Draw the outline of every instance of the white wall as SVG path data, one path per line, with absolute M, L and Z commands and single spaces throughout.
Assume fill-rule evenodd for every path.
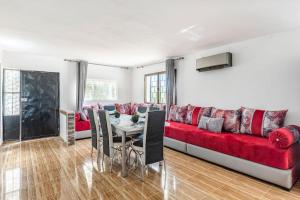
M 93 79 L 114 80 L 117 82 L 118 88 L 118 100 L 116 101 L 109 101 L 111 102 L 103 101 L 96 101 L 104 104 L 116 102 L 125 103 L 131 102 L 132 92 L 131 88 L 132 80 L 132 69 L 128 69 L 116 68 L 102 66 L 94 65 L 89 65 L 88 67 L 88 71 L 87 78 Z M 89 101 L 89 102 L 85 102 L 85 104 L 91 104 L 96 102 Z
M 154 65 L 136 69 L 136 68 L 132 70 L 132 75 L 133 79 L 132 86 L 132 101 L 135 102 L 140 103 L 144 102 L 144 77 L 146 74 L 150 74 L 152 73 L 165 71 L 165 63 L 160 63 L 162 64 L 156 64 Z
M 0 51 L 0 65 L 2 62 L 3 50 L 1 48 Z
M 54 57 L 42 56 L 31 54 L 19 53 L 3 51 L 3 57 L 2 62 L 4 68 L 14 68 L 24 70 L 46 71 L 53 72 L 60 72 L 60 107 L 64 109 L 70 110 L 74 110 L 76 106 L 76 94 L 75 96 L 76 88 L 76 64 L 74 63 L 66 62 L 61 58 Z
M 3 142 L 3 136 L 2 121 L 2 56 L 3 52 L 0 48 L 0 146 Z
M 176 61 L 177 71 L 177 96 L 179 105 L 193 104 L 204 106 L 213 106 L 221 108 L 235 109 L 244 106 L 256 108 L 273 110 L 280 109 L 289 109 L 286 123 L 289 124 L 293 123 L 300 124 L 300 39 L 300 29 L 291 31 L 280 33 L 228 45 L 195 53 L 191 55 L 186 55 L 184 60 Z M 206 72 L 199 72 L 195 70 L 195 63 L 198 58 L 228 51 L 233 53 L 233 67 L 224 69 Z M 151 67 L 147 67 L 141 70 L 133 69 L 133 77 L 135 81 L 133 85 L 133 100 L 138 102 L 143 101 L 143 79 L 146 72 L 162 71 L 163 66 L 160 67 L 155 66 Z

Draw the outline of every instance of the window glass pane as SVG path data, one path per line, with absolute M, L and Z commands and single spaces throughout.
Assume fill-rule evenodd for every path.
M 145 86 L 146 94 L 146 99 L 145 97 L 146 101 L 147 102 L 151 102 L 150 96 L 151 82 L 151 76 L 146 76 L 146 88 Z
M 159 87 L 160 94 L 159 99 L 159 103 L 166 103 L 166 75 L 165 73 L 161 73 L 159 76 L 159 80 L 160 80 L 159 85 L 160 89 Z
M 4 110 L 4 115 L 7 116 L 11 116 L 13 111 L 12 96 L 13 95 L 9 93 L 5 93 L 4 96 L 4 103 L 5 101 Z
M 18 93 L 16 93 L 12 95 L 12 106 L 13 104 L 12 109 L 12 115 L 19 115 L 20 113 L 20 94 Z
M 117 82 L 115 81 L 108 80 L 104 80 L 88 79 L 87 82 L 86 87 L 85 100 L 117 100 Z
M 145 98 L 146 102 L 151 103 L 165 103 L 166 101 L 166 77 L 165 73 L 155 73 L 157 74 L 146 75 L 145 82 L 145 93 L 146 97 Z
M 20 92 L 20 71 L 14 70 L 4 70 L 4 81 L 5 79 L 4 86 L 5 84 L 4 92 Z

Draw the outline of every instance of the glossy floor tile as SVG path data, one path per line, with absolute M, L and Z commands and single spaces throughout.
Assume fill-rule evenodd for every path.
M 76 199 L 93 199 L 91 200 L 102 199 L 193 199 L 213 200 L 220 199 L 266 199 L 270 200 L 277 199 L 300 199 L 300 183 L 298 182 L 290 192 L 256 179 L 232 171 L 190 156 L 165 148 L 167 170 L 166 174 L 158 164 L 153 165 L 149 167 L 144 183 L 138 178 L 139 172 L 138 170 L 131 172 L 127 178 L 120 177 L 120 166 L 116 161 L 111 174 L 108 168 L 109 164 L 108 160 L 102 165 L 102 160 L 97 164 L 96 151 L 91 158 L 91 142 L 89 139 L 77 141 L 75 145 L 66 147 L 59 138 L 44 139 L 4 145 L 0 147 L 0 199 L 27 199 L 31 200 L 38 199 L 59 199 L 63 200 Z

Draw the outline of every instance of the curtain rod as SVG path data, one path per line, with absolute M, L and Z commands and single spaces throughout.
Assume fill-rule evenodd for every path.
M 129 69 L 129 67 L 117 66 L 105 64 L 95 63 L 88 62 L 90 63 L 87 64 L 102 66 L 117 68 L 125 69 Z M 150 63 L 142 65 L 136 67 L 137 69 L 142 68 L 153 65 L 158 64 L 164 63 L 165 61 L 166 60 L 161 60 L 161 61 Z M 76 63 L 80 62 L 79 60 L 65 59 L 63 60 L 65 61 L 72 62 L 76 62 Z M 176 58 L 169 58 L 172 59 L 177 60 L 181 60 L 185 58 L 183 57 L 178 57 Z
M 164 63 L 167 61 L 165 60 L 161 60 L 161 61 L 150 63 L 143 65 L 135 67 L 138 68 L 136 69 L 142 68 L 153 65 L 158 64 Z M 177 60 L 181 60 L 185 58 L 183 57 L 178 57 L 176 58 L 169 58 L 172 59 Z
M 114 68 L 129 69 L 129 67 L 117 66 L 105 64 L 96 63 L 88 62 L 88 64 L 102 66 L 110 67 Z M 64 61 L 71 62 L 77 62 L 75 63 L 81 62 L 79 60 L 65 59 L 64 60 Z

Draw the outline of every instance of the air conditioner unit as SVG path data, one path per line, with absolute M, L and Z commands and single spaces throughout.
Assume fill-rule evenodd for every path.
M 208 71 L 217 69 L 221 69 L 227 67 L 231 67 L 232 65 L 232 53 L 228 52 L 224 53 L 223 53 L 206 57 L 200 58 L 196 60 L 196 70 L 200 71 L 200 72 L 204 71 Z

